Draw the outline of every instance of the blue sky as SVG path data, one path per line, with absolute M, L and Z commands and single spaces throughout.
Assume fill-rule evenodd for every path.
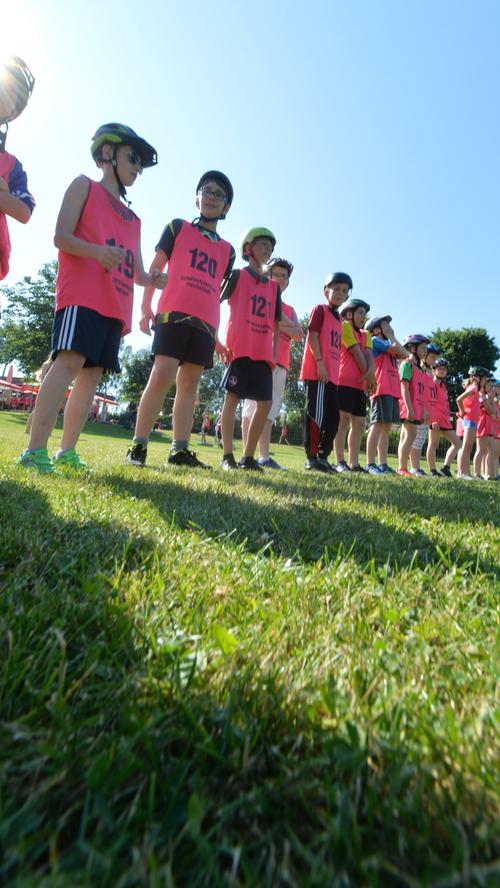
M 287 296 L 301 317 L 322 299 L 322 283 L 329 271 L 344 270 L 354 278 L 354 294 L 370 302 L 373 314 L 391 312 L 397 335 L 443 327 L 484 326 L 500 345 L 498 234 L 500 131 L 498 109 L 500 6 L 497 2 L 360 0 L 356 2 L 313 0 L 306 4 L 268 0 L 253 2 L 120 2 L 17 0 L 11 11 L 12 25 L 0 35 L 0 56 L 16 53 L 26 59 L 36 79 L 32 100 L 22 116 L 11 124 L 7 145 L 26 167 L 38 207 L 26 228 L 12 222 L 13 257 L 8 285 L 57 256 L 51 240 L 59 205 L 68 183 L 80 172 L 99 178 L 88 149 L 96 126 L 113 119 L 129 124 L 158 148 L 159 166 L 146 172 L 129 193 L 133 207 L 143 221 L 142 250 L 148 266 L 164 225 L 173 217 L 194 218 L 194 188 L 202 171 L 215 167 L 224 170 L 234 183 L 235 201 L 219 232 L 237 246 L 242 230 L 254 225 L 270 226 L 277 238 L 277 251 L 296 265 Z M 150 344 L 136 327 L 127 341 L 136 349 Z

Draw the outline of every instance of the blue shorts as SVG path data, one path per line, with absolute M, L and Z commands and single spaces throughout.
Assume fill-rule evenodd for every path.
M 462 425 L 463 429 L 470 429 L 477 430 L 478 426 L 478 424 L 470 419 L 464 418 L 462 420 Z

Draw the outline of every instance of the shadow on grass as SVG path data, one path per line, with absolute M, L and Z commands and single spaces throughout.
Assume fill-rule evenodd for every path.
M 474 871 L 476 864 L 487 874 L 493 854 L 493 811 L 477 785 L 465 786 L 457 769 L 439 779 L 450 753 L 447 743 L 432 750 L 432 768 L 401 745 L 363 736 L 363 730 L 336 715 L 335 685 L 324 689 L 313 709 L 292 698 L 280 672 L 261 671 L 257 657 L 250 661 L 237 653 L 224 659 L 207 639 L 206 664 L 193 655 L 192 640 L 176 636 L 164 647 L 152 640 L 155 610 L 147 596 L 129 599 L 130 587 L 154 550 L 147 536 L 131 540 L 126 531 L 105 522 L 78 523 L 55 514 L 43 492 L 11 482 L 0 484 L 0 575 L 3 591 L 0 608 L 3 648 L 0 703 L 0 879 L 9 882 L 103 885 L 115 884 L 264 885 L 380 884 L 397 886 Z M 124 494 L 153 495 L 149 483 L 130 481 L 120 488 Z M 249 508 L 244 521 L 256 520 L 256 509 Z M 219 677 L 214 691 L 210 679 L 217 668 Z M 112 573 L 119 576 L 119 587 L 110 582 Z
M 263 476 L 251 477 L 246 485 L 235 484 L 232 491 L 217 489 L 217 477 L 213 474 L 207 484 L 215 483 L 215 488 L 208 486 L 202 490 L 185 487 L 187 474 L 177 482 L 168 472 L 161 472 L 151 481 L 148 476 L 126 478 L 121 475 L 106 474 L 104 483 L 120 496 L 131 496 L 151 502 L 164 520 L 182 529 L 197 527 L 211 539 L 230 534 L 236 543 L 244 541 L 251 552 L 269 546 L 273 554 L 287 558 L 299 558 L 307 562 L 334 557 L 340 552 L 347 553 L 363 565 L 373 560 L 376 566 L 423 567 L 443 563 L 443 557 L 439 548 L 430 537 L 409 522 L 402 531 L 392 522 L 369 517 L 356 507 L 357 492 L 349 491 L 350 503 L 343 507 L 346 491 L 332 482 L 326 491 L 324 485 L 305 489 L 298 503 L 295 484 L 289 488 L 294 497 L 288 502 L 283 495 L 262 503 L 252 497 L 252 490 L 269 492 L 269 484 Z M 447 556 L 454 564 L 470 567 L 488 573 L 495 572 L 495 562 L 471 549 L 456 546 Z

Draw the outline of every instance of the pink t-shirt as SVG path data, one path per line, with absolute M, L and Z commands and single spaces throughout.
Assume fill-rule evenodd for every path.
M 445 383 L 434 380 L 437 388 L 437 401 L 436 416 L 432 421 L 438 423 L 439 427 L 447 430 L 451 429 L 450 408 L 448 395 Z
M 465 418 L 477 424 L 479 423 L 480 415 L 480 405 L 479 394 L 477 385 L 471 384 L 465 390 L 465 397 L 462 403 L 462 408 L 465 415 Z
M 399 399 L 401 392 L 398 365 L 398 360 L 387 351 L 376 356 L 374 360 L 375 366 L 376 390 L 370 397 L 372 398 L 384 395 L 388 395 Z
M 309 331 L 311 330 L 318 333 L 320 350 L 323 362 L 328 375 L 328 381 L 338 385 L 339 379 L 342 323 L 337 313 L 332 310 L 329 306 L 320 304 L 314 308 L 310 318 L 304 351 L 300 376 L 301 380 L 318 380 L 317 365 L 309 345 L 310 336 Z
M 168 264 L 168 281 L 158 300 L 157 313 L 176 311 L 193 316 L 204 321 L 215 329 L 218 328 L 220 316 L 220 292 L 222 280 L 230 258 L 231 245 L 224 240 L 213 241 L 201 234 L 197 227 L 184 221 L 180 230 L 175 239 L 173 251 Z
M 225 341 L 232 354 L 232 359 L 248 357 L 255 361 L 260 360 L 266 361 L 272 368 L 274 364 L 273 343 L 278 287 L 274 281 L 260 276 L 258 280 L 245 268 L 240 271 L 236 285 L 229 299 L 229 317 L 226 328 Z
M 56 311 L 74 305 L 90 308 L 104 316 L 121 320 L 123 336 L 131 330 L 136 258 L 140 240 L 140 219 L 124 204 L 99 183 L 89 180 L 88 196 L 74 232 L 75 236 L 90 243 L 123 247 L 126 255 L 124 261 L 107 272 L 96 259 L 78 256 L 60 250 L 56 286 Z

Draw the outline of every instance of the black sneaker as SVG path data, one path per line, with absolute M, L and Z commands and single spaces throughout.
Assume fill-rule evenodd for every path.
M 386 463 L 382 464 L 381 463 L 378 467 L 380 474 L 387 475 L 397 474 L 396 473 L 396 471 Z
M 241 469 L 255 471 L 260 472 L 264 472 L 262 468 L 255 459 L 254 457 L 250 456 L 243 456 L 239 461 L 238 465 Z
M 195 468 L 209 469 L 209 466 L 199 461 L 195 453 L 186 449 L 182 449 L 175 453 L 171 453 L 168 458 L 167 463 L 171 465 L 184 466 Z
M 146 462 L 147 450 L 147 446 L 141 443 L 133 443 L 131 447 L 128 449 L 125 460 L 126 464 L 133 465 L 137 467 L 144 467 Z
M 316 471 L 320 472 L 327 473 L 331 471 L 332 467 L 327 468 L 324 464 L 327 460 L 321 460 L 317 457 L 311 457 L 306 459 L 304 464 L 304 468 L 309 471 Z
M 335 468 L 329 463 L 326 457 L 322 457 L 318 456 L 317 459 L 317 464 L 320 471 L 331 473 L 335 474 L 336 472 Z
M 437 470 L 435 469 L 431 469 L 430 471 L 430 475 L 433 477 L 441 477 L 441 473 Z
M 452 474 L 450 468 L 447 466 L 443 465 L 443 466 L 439 472 L 440 476 L 451 478 Z
M 222 460 L 220 464 L 222 469 L 228 471 L 238 469 L 238 465 L 235 460 L 233 453 L 229 453 L 231 454 L 224 455 Z
M 351 467 L 350 471 L 354 473 L 366 473 L 366 472 L 365 468 L 358 464 L 357 466 Z

